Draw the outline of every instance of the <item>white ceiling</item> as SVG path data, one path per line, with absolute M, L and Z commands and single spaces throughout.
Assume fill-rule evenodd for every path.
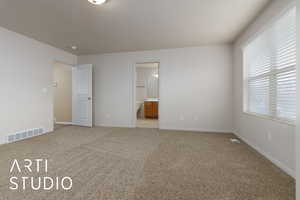
M 78 55 L 87 54 L 109 53 L 113 52 L 176 48 L 209 44 L 216 44 L 232 42 L 266 5 L 271 0 L 110 0 L 104 5 L 96 6 L 89 3 L 88 0 L 0 0 L 0 26 L 68 51 Z M 76 52 L 69 47 L 73 45 L 79 46 Z

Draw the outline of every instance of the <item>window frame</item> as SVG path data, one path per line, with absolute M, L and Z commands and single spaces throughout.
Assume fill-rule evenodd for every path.
M 272 107 L 277 105 L 269 105 L 269 113 L 271 114 L 265 114 L 253 112 L 249 111 L 249 81 L 254 80 L 261 79 L 265 77 L 269 78 L 278 74 L 296 69 L 296 65 L 294 65 L 281 69 L 271 69 L 271 71 L 252 77 L 248 78 L 248 67 L 246 61 L 245 54 L 245 50 L 249 44 L 259 37 L 262 34 L 270 28 L 282 17 L 288 12 L 292 9 L 296 7 L 296 4 L 293 2 L 287 6 L 278 14 L 274 16 L 266 23 L 245 42 L 241 49 L 242 53 L 242 63 L 243 83 L 242 94 L 243 96 L 242 113 L 251 116 L 257 117 L 263 119 L 274 121 L 288 125 L 292 126 L 296 126 L 296 121 L 282 118 L 278 117 L 276 114 L 272 113 L 272 112 L 277 109 L 272 109 Z M 271 104 L 272 99 L 274 100 L 274 96 L 273 99 L 272 96 L 276 95 L 276 91 L 275 94 L 270 94 L 269 97 L 271 97 L 269 100 Z M 272 79 L 274 82 L 273 86 L 276 86 L 277 82 Z M 276 97 L 275 100 L 276 102 Z

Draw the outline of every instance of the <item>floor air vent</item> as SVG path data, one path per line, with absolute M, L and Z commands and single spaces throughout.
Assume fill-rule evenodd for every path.
M 8 136 L 8 143 L 13 142 L 21 140 L 32 137 L 40 135 L 44 133 L 44 132 L 43 128 L 34 128 L 36 129 L 32 129 L 24 131 L 19 132 Z

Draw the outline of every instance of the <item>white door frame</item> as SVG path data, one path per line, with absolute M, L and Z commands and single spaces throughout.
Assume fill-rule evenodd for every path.
M 133 84 L 132 92 L 133 90 L 132 99 L 132 127 L 136 128 L 137 127 L 136 124 L 137 120 L 136 111 L 136 69 L 138 64 L 154 63 L 158 63 L 158 67 L 159 81 L 158 85 L 159 89 L 159 96 L 158 113 L 158 129 L 160 129 L 160 124 L 161 102 L 160 104 L 161 100 L 161 62 L 158 60 L 154 61 L 138 62 L 137 62 L 133 64 L 132 70 L 132 74 L 133 78 L 132 79 L 133 81 L 132 86 Z

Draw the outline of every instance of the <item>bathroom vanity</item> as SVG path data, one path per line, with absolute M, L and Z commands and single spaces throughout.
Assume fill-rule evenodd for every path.
M 147 118 L 152 118 L 157 119 L 158 117 L 158 112 L 159 100 L 157 99 L 146 99 L 144 102 L 144 117 Z

